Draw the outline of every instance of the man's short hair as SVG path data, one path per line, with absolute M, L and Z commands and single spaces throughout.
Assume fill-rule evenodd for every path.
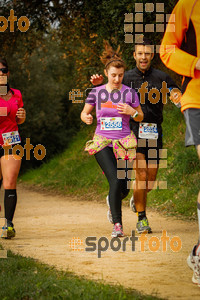
M 153 44 L 151 40 L 145 37 L 143 37 L 143 41 L 138 43 L 135 43 L 134 50 L 135 51 L 136 50 L 136 46 L 141 45 L 145 46 L 150 45 L 152 46 Z

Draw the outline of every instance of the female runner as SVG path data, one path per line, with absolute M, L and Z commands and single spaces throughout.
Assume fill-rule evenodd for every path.
M 119 47 L 115 53 L 110 45 L 107 42 L 101 60 L 105 66 L 104 72 L 108 80 L 107 84 L 94 88 L 87 97 L 85 105 L 81 113 L 81 120 L 88 125 L 92 124 L 93 120 L 91 113 L 95 105 L 96 109 L 97 126 L 93 140 L 87 142 L 85 150 L 94 155 L 98 163 L 102 169 L 109 183 L 109 203 L 114 226 L 111 237 L 120 237 L 124 236 L 122 224 L 121 200 L 127 196 L 129 191 L 127 184 L 127 175 L 128 171 L 126 166 L 120 176 L 119 169 L 126 160 L 132 161 L 135 157 L 136 153 L 135 149 L 137 145 L 137 141 L 134 134 L 130 131 L 129 120 L 131 115 L 135 121 L 141 122 L 143 118 L 143 113 L 139 104 L 138 96 L 134 90 L 122 84 L 125 68 L 125 64 L 119 54 Z
M 17 201 L 17 197 L 16 188 L 17 179 L 21 164 L 21 157 L 17 155 L 12 155 L 12 149 L 15 145 L 21 142 L 18 130 L 18 124 L 21 124 L 25 121 L 26 115 L 23 105 L 22 97 L 20 91 L 15 89 L 10 88 L 7 82 L 9 76 L 8 65 L 6 60 L 0 57 L 0 168 L 3 179 L 3 186 L 5 191 L 4 198 L 5 223 L 1 237 L 9 239 L 15 236 L 15 231 L 13 223 L 12 223 Z

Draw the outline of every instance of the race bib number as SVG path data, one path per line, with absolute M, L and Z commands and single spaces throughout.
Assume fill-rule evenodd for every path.
M 157 124 L 153 123 L 140 123 L 139 126 L 139 138 L 146 139 L 158 139 L 158 135 Z
M 122 118 L 120 117 L 105 117 L 100 119 L 101 123 L 101 130 L 122 130 Z
M 4 145 L 10 145 L 17 144 L 21 142 L 20 138 L 19 133 L 18 131 L 13 131 L 11 132 L 3 133 L 2 135 L 4 143 Z

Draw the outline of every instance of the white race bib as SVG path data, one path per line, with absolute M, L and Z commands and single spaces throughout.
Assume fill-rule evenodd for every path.
M 4 144 L 8 145 L 17 144 L 21 142 L 20 138 L 19 133 L 18 131 L 13 131 L 11 132 L 3 133 L 2 135 L 4 143 Z
M 139 138 L 146 139 L 158 139 L 158 135 L 157 124 L 153 123 L 140 123 L 139 126 Z
M 122 118 L 120 117 L 102 117 L 101 119 L 100 117 L 101 126 L 101 130 L 122 130 Z

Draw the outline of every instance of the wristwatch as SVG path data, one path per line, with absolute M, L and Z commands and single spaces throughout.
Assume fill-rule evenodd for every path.
M 133 119 L 137 117 L 138 116 L 138 112 L 136 111 L 132 116 L 131 114 L 131 118 L 133 118 Z

